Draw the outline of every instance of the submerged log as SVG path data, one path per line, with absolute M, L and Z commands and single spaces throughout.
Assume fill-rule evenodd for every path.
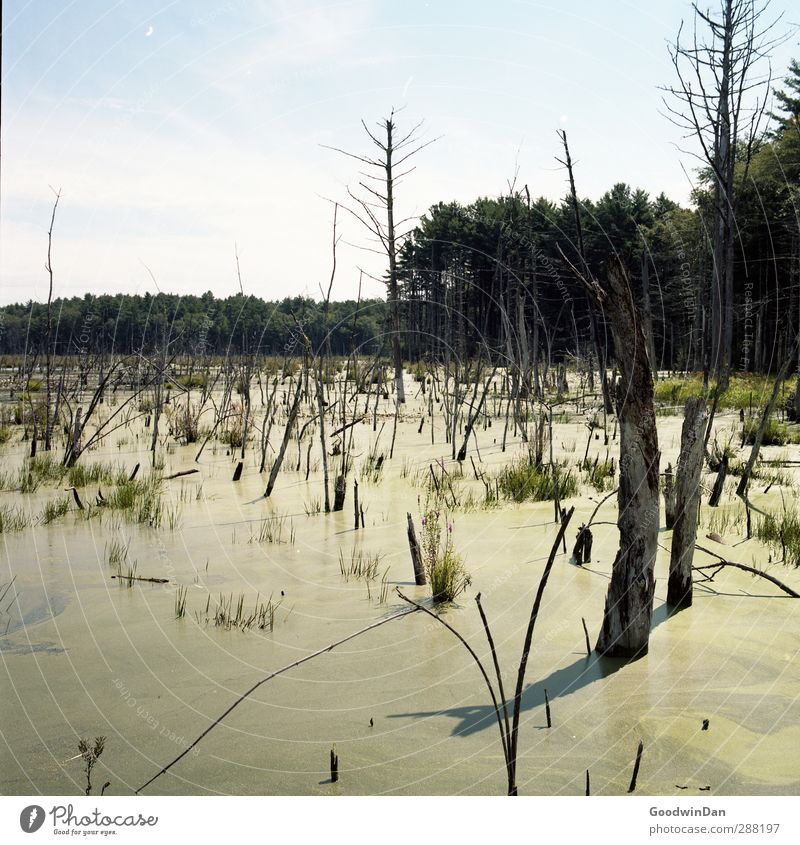
M 674 607 L 689 607 L 692 603 L 692 567 L 697 529 L 697 519 L 700 495 L 700 479 L 703 461 L 703 440 L 707 418 L 705 398 L 697 397 L 687 400 L 682 429 L 680 454 L 678 462 L 676 488 L 676 511 L 673 532 L 668 582 L 667 603 Z

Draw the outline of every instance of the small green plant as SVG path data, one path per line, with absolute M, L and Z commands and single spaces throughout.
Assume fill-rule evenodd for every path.
M 137 580 L 136 574 L 138 565 L 138 563 L 135 559 L 132 563 L 128 563 L 125 571 L 120 574 L 119 579 L 119 583 L 129 589 L 133 587 L 135 579 Z
M 186 608 L 188 589 L 186 586 L 178 585 L 175 600 L 175 618 L 178 619 L 184 618 L 186 612 Z
M 304 504 L 304 509 L 307 516 L 317 515 L 321 513 L 322 507 L 321 499 L 317 497 L 314 497 Z
M 120 511 L 129 522 L 149 525 L 153 527 L 160 527 L 164 516 L 160 478 L 155 475 L 145 480 L 126 480 L 115 489 L 103 502 L 103 507 L 115 511 Z
M 546 466 L 538 466 L 525 456 L 516 460 L 502 470 L 498 478 L 499 492 L 507 498 L 517 502 L 523 502 L 527 500 L 540 501 L 555 499 L 554 479 L 557 483 L 559 498 L 563 499 L 575 495 L 578 490 L 578 482 L 575 476 L 561 465 L 556 465 L 555 471 Z
M 90 795 L 92 791 L 92 784 L 91 779 L 93 769 L 104 750 L 106 737 L 102 736 L 94 738 L 94 744 L 92 745 L 89 740 L 81 739 L 78 745 L 78 750 L 84 764 L 84 770 L 86 777 L 86 784 L 85 795 Z
M 130 543 L 130 540 L 124 541 L 117 539 L 112 539 L 110 543 L 106 542 L 106 559 L 108 564 L 119 569 L 122 563 L 127 560 Z
M 382 553 L 369 553 L 359 549 L 352 549 L 349 559 L 345 558 L 344 554 L 340 549 L 339 556 L 340 570 L 346 582 L 352 578 L 370 581 L 377 577 L 379 565 L 383 557 Z
M 16 505 L 0 505 L 0 534 L 4 533 L 24 530 L 28 524 L 28 519 L 24 512 Z
M 293 545 L 295 540 L 295 532 L 293 520 L 284 515 L 274 514 L 266 517 L 260 522 L 256 533 L 251 533 L 248 543 L 264 543 L 277 544 L 288 543 Z
M 616 473 L 616 465 L 613 458 L 608 458 L 600 462 L 598 455 L 593 462 L 588 458 L 582 462 L 580 467 L 586 476 L 586 481 L 594 487 L 599 492 L 603 492 L 611 489 L 614 485 Z
M 762 439 L 762 445 L 766 446 L 773 445 L 784 445 L 791 442 L 797 442 L 796 434 L 790 431 L 786 424 L 770 416 L 767 422 Z M 757 432 L 761 422 L 761 416 L 748 416 L 744 421 L 743 441 L 748 444 L 754 444 Z
M 69 485 L 77 488 L 81 488 L 91 484 L 97 484 L 116 485 L 125 483 L 127 476 L 125 470 L 114 464 L 101 462 L 93 462 L 86 464 L 75 464 L 67 470 L 67 477 Z
M 780 550 L 782 563 L 796 567 L 800 566 L 800 516 L 795 509 L 788 510 L 784 508 L 781 512 L 774 512 L 758 520 L 755 526 L 755 536 L 776 552 Z
M 455 550 L 452 536 L 453 524 L 448 522 L 443 532 L 441 511 L 429 506 L 422 520 L 422 548 L 423 562 L 428 580 L 431 586 L 433 601 L 437 603 L 450 602 L 467 589 L 471 583 L 471 578 L 467 572 L 461 557 Z
M 65 498 L 53 500 L 46 503 L 39 517 L 39 523 L 45 525 L 54 521 L 64 515 L 69 511 L 69 500 Z
M 275 614 L 282 601 L 274 602 L 271 595 L 265 603 L 257 596 L 252 610 L 246 610 L 244 593 L 240 594 L 234 604 L 234 596 L 232 592 L 227 596 L 220 595 L 214 611 L 213 618 L 209 616 L 210 610 L 210 595 L 207 603 L 204 616 L 196 615 L 197 620 L 208 624 L 210 620 L 216 627 L 220 627 L 226 630 L 237 629 L 244 632 L 252 628 L 270 631 L 274 630 Z

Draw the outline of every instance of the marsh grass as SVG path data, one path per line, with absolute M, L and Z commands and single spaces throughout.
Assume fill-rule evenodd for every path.
M 800 566 L 800 516 L 795 509 L 788 510 L 784 508 L 781 512 L 774 512 L 757 520 L 754 533 L 756 538 L 776 552 L 780 550 L 782 563 L 796 567 Z
M 765 404 L 771 393 L 774 381 L 773 377 L 762 375 L 732 375 L 727 390 L 721 394 L 718 404 L 718 410 L 749 410 Z M 654 385 L 654 398 L 658 404 L 668 404 L 682 407 L 688 398 L 701 396 L 703 391 L 702 374 L 694 373 L 681 378 L 661 379 Z M 709 392 L 712 396 L 715 385 L 712 381 L 709 385 Z
M 28 518 L 24 511 L 16 505 L 0 505 L 0 534 L 24 530 L 28 526 L 29 522 Z
M 294 521 L 285 515 L 274 514 L 266 517 L 259 522 L 257 531 L 250 536 L 248 543 L 259 543 L 280 544 L 287 543 L 293 545 L 295 541 Z
M 119 539 L 112 539 L 110 543 L 106 542 L 105 550 L 106 560 L 108 564 L 119 569 L 123 563 L 127 560 L 130 546 L 130 538 L 126 541 Z
M 42 484 L 58 482 L 62 479 L 67 470 L 50 455 L 45 455 L 28 458 L 19 469 L 13 486 L 5 489 L 18 489 L 23 493 L 31 493 L 36 491 Z
M 795 429 L 790 429 L 787 424 L 770 416 L 764 431 L 762 441 L 762 446 L 779 445 L 784 445 L 788 443 L 800 443 L 800 433 Z M 745 443 L 750 445 L 754 444 L 757 431 L 761 421 L 760 415 L 753 415 L 746 418 L 744 424 L 743 438 Z
M 613 458 L 607 458 L 600 462 L 598 454 L 593 462 L 588 458 L 581 463 L 580 468 L 585 474 L 585 480 L 599 492 L 604 492 L 613 488 L 616 476 L 616 464 Z
M 340 570 L 347 583 L 351 578 L 371 581 L 377 577 L 379 566 L 384 555 L 380 553 L 370 553 L 360 549 L 353 549 L 349 558 L 345 558 L 343 551 L 339 551 L 339 558 Z
M 117 464 L 102 462 L 92 462 L 85 464 L 77 463 L 65 471 L 69 485 L 79 488 L 92 484 L 119 485 L 127 482 L 127 472 Z
M 178 585 L 175 598 L 175 618 L 178 619 L 184 618 L 186 613 L 186 607 L 188 591 L 188 587 L 180 585 Z
M 322 500 L 318 497 L 312 497 L 310 500 L 304 503 L 304 509 L 307 516 L 311 516 L 320 514 L 322 510 Z
M 729 536 L 733 533 L 740 534 L 745 524 L 745 515 L 742 509 L 735 505 L 732 507 L 719 507 L 710 509 L 709 516 L 706 526 L 710 532 L 716 533 L 723 537 Z
M 121 571 L 118 579 L 121 586 L 125 586 L 129 589 L 133 587 L 136 579 L 136 574 L 138 566 L 137 560 L 135 560 L 131 563 L 128 563 L 124 571 Z
M 65 515 L 69 510 L 70 504 L 68 498 L 62 498 L 53 500 L 47 502 L 40 513 L 38 520 L 40 524 L 46 525 Z
M 242 592 L 234 601 L 234 593 L 225 596 L 221 593 L 215 608 L 213 617 L 209 616 L 211 608 L 209 596 L 204 616 L 196 615 L 197 620 L 207 623 L 212 622 L 215 627 L 220 627 L 226 630 L 238 629 L 243 632 L 253 629 L 272 631 L 274 629 L 275 615 L 282 602 L 274 602 L 271 595 L 266 602 L 260 600 L 260 595 L 257 595 L 253 608 L 248 610 L 245 606 L 245 597 Z
M 161 479 L 155 475 L 143 480 L 126 480 L 112 491 L 105 501 L 104 508 L 122 513 L 127 521 L 151 526 L 156 528 L 161 526 L 164 516 L 164 505 L 162 500 Z
M 537 466 L 525 456 L 514 461 L 502 470 L 498 477 L 499 491 L 505 497 L 519 503 L 527 500 L 538 501 L 552 500 L 555 496 L 554 477 L 558 484 L 559 498 L 566 498 L 575 495 L 578 491 L 578 479 L 561 464 L 555 466 L 555 475 L 549 466 Z

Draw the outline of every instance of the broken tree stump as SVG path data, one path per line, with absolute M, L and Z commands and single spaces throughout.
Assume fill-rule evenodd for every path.
M 418 540 L 416 534 L 413 518 L 410 512 L 407 512 L 407 532 L 409 545 L 415 577 L 415 582 L 417 586 L 423 586 L 427 583 L 426 578 L 421 548 Z
M 343 510 L 346 494 L 346 477 L 341 473 L 336 479 L 334 487 L 334 500 L 332 510 L 335 512 Z
M 724 486 L 725 479 L 727 474 L 729 458 L 727 454 L 724 454 L 721 460 L 717 477 L 715 481 L 709 501 L 709 507 L 715 507 L 718 505 Z
M 330 752 L 330 770 L 331 782 L 336 783 L 338 780 L 338 755 L 335 749 L 335 744 Z
M 676 507 L 676 495 L 673 470 L 671 464 L 667 464 L 664 475 L 665 522 L 667 530 L 673 529 L 675 521 Z
M 707 421 L 706 402 L 703 397 L 689 398 L 686 403 L 681 438 L 681 446 L 676 478 L 676 510 L 673 531 L 668 582 L 667 604 L 677 608 L 689 607 L 692 603 L 692 566 L 697 530 L 697 519 L 700 500 L 700 480 L 703 462 L 703 438 Z
M 576 563 L 581 566 L 586 563 L 590 563 L 593 540 L 592 532 L 587 526 L 581 525 L 576 538 L 576 542 L 572 552 Z

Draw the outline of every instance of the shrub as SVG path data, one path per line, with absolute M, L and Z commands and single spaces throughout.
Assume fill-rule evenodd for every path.
M 787 425 L 780 421 L 770 417 L 765 428 L 762 440 L 762 445 L 766 446 L 773 445 L 784 445 L 790 442 L 797 442 L 797 438 L 795 434 L 790 432 Z M 744 427 L 744 442 L 748 444 L 754 444 L 757 431 L 761 421 L 761 416 L 750 416 L 745 420 Z
M 452 536 L 453 523 L 448 523 L 444 541 L 442 536 L 441 512 L 428 507 L 422 521 L 422 552 L 426 575 L 431 586 L 433 601 L 439 603 L 452 601 L 471 584 L 471 578 L 465 568 L 462 557 L 455 551 Z

